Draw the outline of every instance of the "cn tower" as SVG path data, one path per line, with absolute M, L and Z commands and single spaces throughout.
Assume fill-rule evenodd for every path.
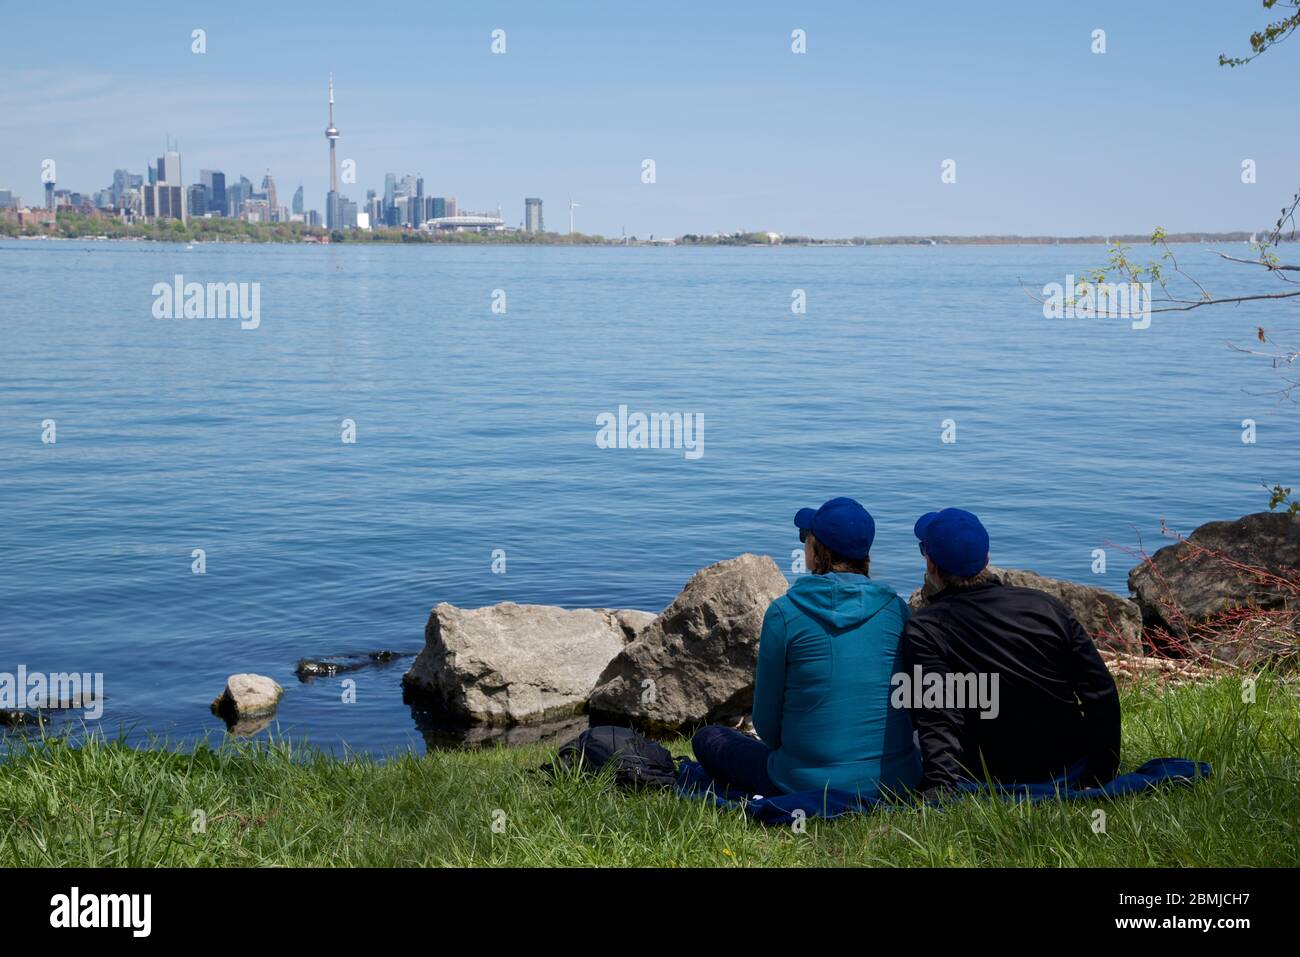
M 326 202 L 327 228 L 334 228 L 337 224 L 337 187 L 336 142 L 340 134 L 334 123 L 334 94 L 332 76 L 332 72 L 329 77 L 329 124 L 324 134 L 329 142 L 330 160 L 330 191 Z
M 329 124 L 324 134 L 329 142 L 330 154 L 330 192 L 337 192 L 337 175 L 335 155 L 335 145 L 340 134 L 334 123 L 334 95 L 332 77 L 332 72 L 329 78 Z

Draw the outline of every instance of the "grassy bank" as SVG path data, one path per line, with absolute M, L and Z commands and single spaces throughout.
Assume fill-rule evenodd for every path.
M 1105 802 L 1018 807 L 996 801 L 968 799 L 942 810 L 884 812 L 832 822 L 809 821 L 805 833 L 750 824 L 744 816 L 660 793 L 623 794 L 606 781 L 571 777 L 553 783 L 530 770 L 550 756 L 544 747 L 410 755 L 379 765 L 366 760 L 343 761 L 276 745 L 228 745 L 184 754 L 93 740 L 75 749 L 55 740 L 12 751 L 0 769 L 0 866 L 304 865 L 723 866 L 747 865 L 1294 866 L 1300 861 L 1300 707 L 1295 686 L 1263 678 L 1254 704 L 1243 704 L 1240 681 L 1228 678 L 1209 684 L 1162 691 L 1149 687 L 1125 690 L 1123 744 L 1126 769 L 1155 756 L 1184 756 L 1212 762 L 1215 776 L 1194 788 L 1168 788 L 1157 795 Z M 1093 811 L 1106 810 L 1106 833 L 1093 833 Z M 196 811 L 206 816 L 206 829 L 195 832 Z

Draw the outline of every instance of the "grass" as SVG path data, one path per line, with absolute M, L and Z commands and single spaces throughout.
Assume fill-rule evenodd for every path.
M 660 793 L 623 793 L 607 780 L 570 775 L 553 782 L 531 770 L 551 756 L 540 747 L 405 755 L 380 764 L 361 758 L 342 760 L 281 743 L 204 745 L 187 754 L 162 748 L 135 750 L 119 742 L 94 737 L 74 747 L 57 738 L 12 747 L 0 770 L 0 866 L 823 866 L 828 865 L 1072 867 L 1293 866 L 1299 863 L 1300 787 L 1300 705 L 1294 685 L 1265 676 L 1253 704 L 1243 703 L 1241 683 L 1233 678 L 1161 691 L 1150 685 L 1125 689 L 1123 743 L 1126 769 L 1158 755 L 1189 757 L 1212 762 L 1215 774 L 1207 783 L 1112 801 L 1021 806 L 989 799 L 964 799 L 941 810 L 899 810 L 832 821 L 808 820 L 805 833 L 753 824 L 741 814 Z M 1106 811 L 1105 834 L 1093 833 L 1094 810 Z M 672 750 L 688 754 L 687 742 L 677 741 Z

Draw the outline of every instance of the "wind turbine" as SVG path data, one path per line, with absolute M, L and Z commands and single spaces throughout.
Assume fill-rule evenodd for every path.
M 569 208 L 570 222 L 569 234 L 572 235 L 574 231 L 574 209 L 580 207 L 580 204 L 574 202 L 570 194 L 568 204 Z

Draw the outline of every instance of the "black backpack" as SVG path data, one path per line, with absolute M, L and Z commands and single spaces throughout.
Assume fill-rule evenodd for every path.
M 670 752 L 659 744 L 627 728 L 612 726 L 598 726 L 587 730 L 561 746 L 553 763 L 546 765 L 540 770 L 553 773 L 558 769 L 576 769 L 595 775 L 608 765 L 613 765 L 614 781 L 621 787 L 633 790 L 672 787 L 676 780 L 676 763 Z

